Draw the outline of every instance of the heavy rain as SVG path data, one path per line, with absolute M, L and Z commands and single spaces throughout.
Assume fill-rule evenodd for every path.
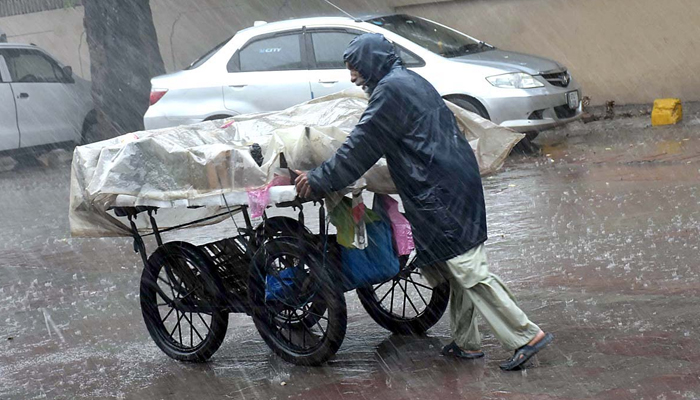
M 234 0 L 0 0 L 0 399 L 599 399 L 700 399 L 700 263 L 700 81 L 695 73 L 700 5 L 693 0 L 454 0 Z M 474 339 L 473 311 L 482 340 Z

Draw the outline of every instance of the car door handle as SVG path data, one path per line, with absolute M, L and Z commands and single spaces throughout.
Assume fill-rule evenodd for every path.
M 248 85 L 230 85 L 228 86 L 234 89 L 241 89 L 246 87 Z
M 320 80 L 317 82 L 323 85 L 332 85 L 338 83 L 338 81 L 337 80 L 333 81 L 328 81 Z
M 18 97 L 20 99 L 25 99 L 29 97 L 29 94 L 27 93 L 20 93 Z

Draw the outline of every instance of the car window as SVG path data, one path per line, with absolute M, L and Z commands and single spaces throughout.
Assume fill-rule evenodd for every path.
M 49 83 L 66 82 L 67 78 L 58 64 L 39 51 L 26 49 L 9 49 L 4 52 L 6 64 L 13 82 L 38 82 Z
M 227 39 L 216 46 L 198 58 L 189 65 L 185 70 L 189 70 L 194 69 L 200 66 L 210 59 L 213 55 L 217 53 L 220 49 L 232 39 L 232 36 Z
M 425 62 L 417 56 L 405 49 L 400 46 L 395 45 L 395 49 L 396 53 L 401 59 L 406 67 L 421 67 L 425 65 Z
M 432 52 L 447 58 L 455 57 L 487 51 L 495 49 L 494 47 L 483 42 L 477 41 L 465 35 L 434 23 L 423 19 L 404 15 L 392 15 L 394 16 L 380 17 L 367 21 L 406 38 Z
M 317 69 L 345 69 L 343 55 L 349 44 L 358 34 L 353 33 L 336 31 L 328 31 L 326 32 L 314 32 L 311 36 Z
M 238 58 L 238 70 L 242 72 L 263 71 L 298 70 L 303 68 L 300 42 L 301 34 L 289 34 L 263 39 L 253 42 L 242 49 L 237 56 Z
M 5 59 L 3 54 L 1 50 L 0 52 L 0 82 L 5 82 L 10 80 L 9 76 L 5 76 L 7 75 L 3 68 L 5 64 Z

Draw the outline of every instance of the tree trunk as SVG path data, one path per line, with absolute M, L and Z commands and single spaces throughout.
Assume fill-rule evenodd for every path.
M 143 116 L 149 106 L 150 78 L 165 73 L 164 64 L 160 53 L 149 0 L 84 0 L 84 22 L 91 63 L 92 87 L 92 95 L 96 112 L 97 125 L 95 131 L 97 135 L 91 139 L 103 139 L 143 129 Z

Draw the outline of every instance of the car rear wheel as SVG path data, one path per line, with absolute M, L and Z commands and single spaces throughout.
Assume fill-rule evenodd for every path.
M 98 129 L 98 126 L 96 114 L 93 109 L 86 117 L 83 124 L 81 139 L 79 144 L 84 145 L 99 141 L 103 139 Z

